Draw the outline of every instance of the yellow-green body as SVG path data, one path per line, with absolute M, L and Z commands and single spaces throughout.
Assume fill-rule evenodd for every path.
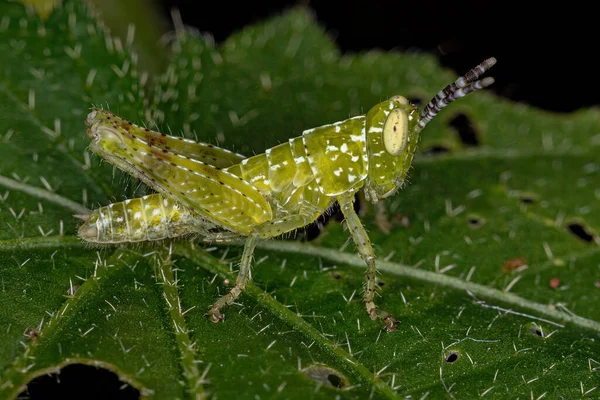
M 207 242 L 254 235 L 263 238 L 274 237 L 305 226 L 318 218 L 341 196 L 350 197 L 367 184 L 367 196 L 375 201 L 393 193 L 404 180 L 414 152 L 402 159 L 388 155 L 381 142 L 382 125 L 391 109 L 401 106 L 413 114 L 416 107 L 398 103 L 393 99 L 376 105 L 368 114 L 305 131 L 302 135 L 269 149 L 264 153 L 248 158 L 214 146 L 156 132 L 135 125 L 105 110 L 94 109 L 88 117 L 89 135 L 94 137 L 91 147 L 92 151 L 123 170 L 140 179 L 161 194 L 114 204 L 94 211 L 80 230 L 80 236 L 91 242 L 110 243 L 156 240 L 194 234 Z M 145 218 L 115 218 L 116 214 L 133 216 L 140 215 Z M 418 132 L 414 131 L 412 141 L 416 145 Z
M 353 207 L 354 194 L 362 188 L 368 200 L 376 202 L 395 193 L 404 183 L 412 162 L 421 130 L 447 104 L 471 92 L 487 87 L 493 82 L 493 78 L 477 79 L 496 62 L 491 57 L 438 93 L 420 112 L 403 97 L 395 96 L 371 108 L 367 114 L 305 131 L 301 135 L 250 158 L 210 145 L 141 128 L 104 110 L 94 109 L 86 118 L 92 151 L 120 169 L 141 180 L 159 193 L 140 198 L 112 204 L 91 212 L 79 230 L 79 235 L 86 241 L 98 243 L 114 243 L 156 240 L 192 235 L 203 241 L 228 242 L 244 239 L 245 245 L 235 286 L 211 306 L 209 314 L 213 323 L 224 319 L 220 309 L 230 304 L 240 295 L 250 277 L 250 267 L 257 240 L 277 236 L 309 225 L 337 201 L 358 251 L 367 264 L 367 276 L 363 298 L 367 312 L 372 319 L 382 318 L 388 331 L 396 330 L 397 320 L 375 305 L 376 274 L 375 255 L 368 236 Z
M 181 237 L 188 235 L 211 237 L 215 240 L 221 240 L 232 235 L 224 235 L 221 229 L 191 210 L 181 206 L 175 201 L 158 193 L 107 205 L 95 210 L 89 216 L 83 217 L 88 219 L 80 229 L 79 235 L 91 242 L 110 244 L 129 242 L 139 242 Z

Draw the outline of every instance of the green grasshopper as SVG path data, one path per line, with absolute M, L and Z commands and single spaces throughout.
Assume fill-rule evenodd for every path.
M 374 203 L 395 193 L 404 183 L 415 153 L 420 132 L 439 111 L 454 100 L 491 85 L 494 78 L 477 79 L 496 63 L 491 57 L 442 90 L 420 111 L 404 97 L 396 96 L 374 106 L 364 115 L 304 131 L 302 135 L 249 158 L 215 146 L 157 132 L 137 126 L 105 110 L 93 109 L 86 119 L 91 151 L 118 168 L 139 179 L 158 193 L 105 206 L 84 217 L 85 223 L 79 228 L 79 236 L 86 241 L 97 243 L 117 243 L 156 240 L 194 235 L 201 241 L 226 243 L 246 241 L 235 286 L 212 305 L 208 313 L 212 322 L 224 320 L 221 309 L 235 301 L 242 292 L 250 278 L 250 267 L 257 240 L 275 237 L 306 226 L 313 222 L 337 201 L 357 249 L 368 266 L 364 296 L 364 303 L 370 319 L 383 319 L 386 331 L 394 331 L 398 323 L 394 317 L 377 307 L 374 300 L 376 283 L 375 255 L 368 236 L 353 207 L 354 195 L 363 188 L 367 200 Z

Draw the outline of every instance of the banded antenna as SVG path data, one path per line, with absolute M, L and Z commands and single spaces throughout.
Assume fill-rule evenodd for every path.
M 420 130 L 445 107 L 452 102 L 470 93 L 487 87 L 494 83 L 494 79 L 489 77 L 479 80 L 477 79 L 496 64 L 496 59 L 492 57 L 487 59 L 477 66 L 469 71 L 463 76 L 458 78 L 455 82 L 447 86 L 436 95 L 424 108 L 420 113 L 420 119 L 418 123 Z

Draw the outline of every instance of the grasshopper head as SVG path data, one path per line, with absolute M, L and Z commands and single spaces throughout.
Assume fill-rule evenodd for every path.
M 474 91 L 485 88 L 494 82 L 493 78 L 477 79 L 497 62 L 494 58 L 489 58 L 450 85 L 442 90 L 420 111 L 405 98 L 401 96 L 396 96 L 371 108 L 366 116 L 367 149 L 369 160 L 369 173 L 365 187 L 365 193 L 368 199 L 374 202 L 394 194 L 404 183 L 415 153 L 420 132 L 426 125 L 440 110 L 453 101 Z

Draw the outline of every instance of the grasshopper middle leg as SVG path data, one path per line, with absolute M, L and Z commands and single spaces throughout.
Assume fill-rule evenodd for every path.
M 220 312 L 223 307 L 231 304 L 238 298 L 245 288 L 248 281 L 251 280 L 251 265 L 256 242 L 261 238 L 270 238 L 293 230 L 307 225 L 316 218 L 315 213 L 309 213 L 310 206 L 303 214 L 283 217 L 263 224 L 257 227 L 252 235 L 247 238 L 245 245 L 235 286 L 230 291 L 215 302 L 211 307 L 208 313 L 212 322 L 216 323 L 225 318 Z
M 238 274 L 235 286 L 230 291 L 215 302 L 211 307 L 208 313 L 212 322 L 216 323 L 225 318 L 220 312 L 223 307 L 232 304 L 239 296 L 245 288 L 246 284 L 251 278 L 251 265 L 254 251 L 258 238 L 255 236 L 249 236 L 246 241 L 241 260 Z
M 398 321 L 388 313 L 378 308 L 375 304 L 376 273 L 375 256 L 370 240 L 358 216 L 354 210 L 353 203 L 354 198 L 352 194 L 349 196 L 341 196 L 338 200 L 341 210 L 345 218 L 346 223 L 358 251 L 368 267 L 364 294 L 364 301 L 367 312 L 372 320 L 379 319 L 384 320 L 386 331 L 392 331 L 396 329 Z

